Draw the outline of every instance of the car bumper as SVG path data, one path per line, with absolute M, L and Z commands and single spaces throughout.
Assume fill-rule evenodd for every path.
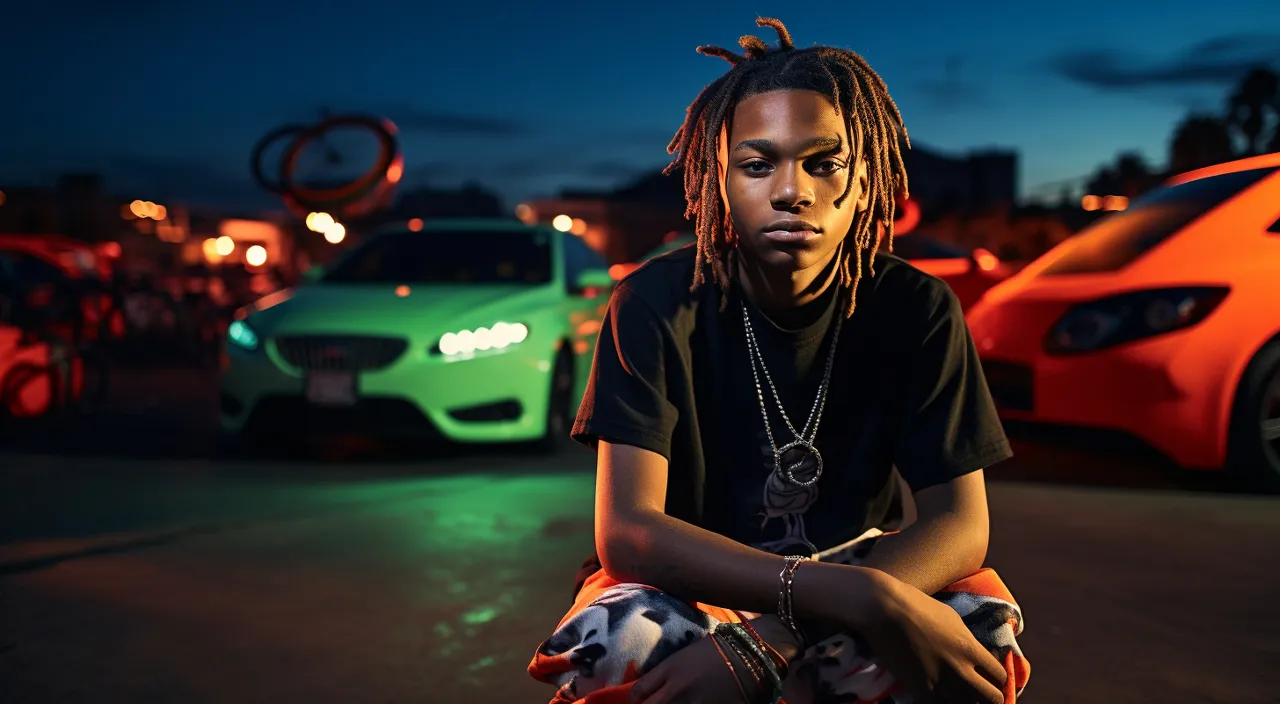
M 1044 333 L 1057 317 L 1032 322 L 999 315 L 999 311 L 983 311 L 969 321 L 991 393 L 1004 420 L 1120 432 L 1132 436 L 1187 469 L 1221 468 L 1225 446 L 1215 414 L 1217 400 L 1205 393 L 1203 384 L 1195 383 L 1182 363 L 1192 339 L 1183 331 L 1091 353 L 1068 356 L 1047 355 L 1041 348 Z
M 287 364 L 269 344 L 253 353 L 234 347 L 226 350 L 220 392 L 220 421 L 224 430 L 234 433 L 317 435 L 347 433 L 392 437 L 439 438 L 457 442 L 487 443 L 531 440 L 543 436 L 554 355 L 518 348 L 448 363 L 437 355 L 409 352 L 383 369 L 356 372 L 356 399 L 352 405 L 320 405 L 307 400 L 307 371 Z

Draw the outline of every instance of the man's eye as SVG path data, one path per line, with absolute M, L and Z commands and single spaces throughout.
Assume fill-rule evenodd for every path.
M 741 168 L 748 173 L 761 174 L 767 172 L 770 166 L 766 162 L 758 161 L 754 161 L 743 164 Z
M 833 173 L 843 168 L 843 165 L 839 162 L 833 159 L 823 159 L 815 167 L 815 172 L 822 174 L 828 174 Z

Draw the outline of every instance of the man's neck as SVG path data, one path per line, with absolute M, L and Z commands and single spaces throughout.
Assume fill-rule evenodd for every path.
M 789 313 L 818 299 L 838 282 L 838 265 L 840 249 L 838 248 L 825 264 L 817 265 L 801 271 L 779 273 L 771 271 L 744 256 L 737 257 L 737 279 L 744 295 L 766 314 L 780 323 L 789 317 Z

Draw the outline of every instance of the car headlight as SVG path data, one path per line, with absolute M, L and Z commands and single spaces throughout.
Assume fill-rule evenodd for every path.
M 446 356 L 467 356 L 483 351 L 504 349 L 524 341 L 528 335 L 528 327 L 521 323 L 498 322 L 490 326 L 447 333 L 440 338 L 433 351 Z
M 1225 298 L 1230 289 L 1223 287 L 1182 287 L 1131 292 L 1079 305 L 1072 308 L 1051 328 L 1044 342 L 1045 351 L 1052 354 L 1071 354 L 1089 352 L 1190 327 L 1205 319 Z
M 257 334 L 244 320 L 235 320 L 229 325 L 227 337 L 229 343 L 247 351 L 255 351 L 259 346 L 260 342 Z

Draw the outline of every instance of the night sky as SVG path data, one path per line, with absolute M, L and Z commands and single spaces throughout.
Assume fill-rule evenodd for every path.
M 758 33 L 755 16 L 780 16 L 799 45 L 828 44 L 856 49 L 884 77 L 917 143 L 949 152 L 996 145 L 1021 150 L 1023 193 L 1084 175 L 1122 149 L 1137 149 L 1162 166 L 1173 125 L 1191 108 L 1219 110 L 1230 85 L 1253 63 L 1280 64 L 1280 3 L 1268 0 L 1035 3 L 926 1 L 912 3 L 650 2 L 611 7 L 604 4 L 365 0 L 349 3 L 152 0 L 116 3 L 76 0 L 5 8 L 0 28 L 0 183 L 48 183 L 59 170 L 101 170 L 119 195 L 240 207 L 268 204 L 248 177 L 248 153 L 259 136 L 278 124 L 315 118 L 321 110 L 378 112 L 397 121 L 405 137 L 407 185 L 453 186 L 472 179 L 497 189 L 509 203 L 566 187 L 610 187 L 666 162 L 665 145 L 697 92 L 729 65 L 693 52 L 698 43 L 734 47 L 741 34 Z

